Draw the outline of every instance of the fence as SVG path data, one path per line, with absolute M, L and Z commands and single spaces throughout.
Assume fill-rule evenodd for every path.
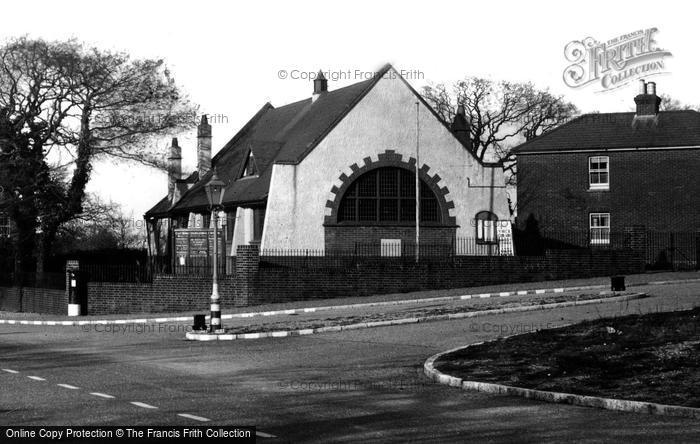
M 700 264 L 698 260 L 700 237 L 699 233 L 691 232 L 662 232 L 648 231 L 646 234 L 646 262 L 649 269 L 662 269 L 685 270 L 698 268 Z
M 546 231 L 542 233 L 529 233 L 516 230 L 512 233 L 516 256 L 542 256 L 549 250 L 623 250 L 636 249 L 644 255 L 647 269 L 692 269 L 698 266 L 698 235 L 692 232 L 678 233 L 662 233 L 643 230 L 637 232 L 583 231 Z M 381 243 L 357 242 L 353 249 L 266 249 L 261 251 L 261 261 L 276 266 L 332 270 L 355 267 L 360 261 L 365 262 L 369 259 L 380 265 L 392 261 L 397 264 L 408 264 L 415 261 L 416 247 L 414 243 L 388 241 Z M 157 256 L 127 264 L 101 264 L 81 263 L 81 272 L 86 273 L 87 279 L 93 282 L 115 282 L 152 283 L 154 275 L 175 275 L 209 277 L 212 273 L 212 261 L 210 257 L 188 258 L 186 263 L 180 263 L 174 258 Z M 491 243 L 484 243 L 474 238 L 460 237 L 444 243 L 419 244 L 419 261 L 431 263 L 454 263 L 456 257 L 473 256 L 500 256 L 504 250 L 498 241 Z M 226 257 L 218 262 L 218 274 L 221 278 L 235 275 L 235 257 Z
M 211 258 L 189 258 L 187 263 L 179 263 L 175 260 L 165 256 L 153 256 L 144 261 L 140 261 L 124 264 L 105 264 L 80 262 L 80 271 L 91 282 L 115 282 L 148 283 L 152 282 L 154 275 L 163 274 L 197 276 L 211 276 L 213 266 Z M 218 275 L 223 277 L 233 274 L 235 269 L 235 258 L 227 257 L 217 262 Z
M 624 249 L 633 248 L 639 250 L 644 256 L 647 269 L 656 270 L 691 270 L 700 268 L 699 254 L 700 232 L 663 232 L 641 229 L 636 231 L 618 232 L 597 232 L 593 234 L 586 232 L 567 232 L 545 231 L 541 234 L 529 234 L 522 232 L 515 232 L 516 251 L 518 255 L 541 255 L 544 250 L 575 249 L 579 248 L 600 249 Z
M 61 290 L 65 289 L 66 282 L 65 273 L 35 272 L 23 272 L 19 273 L 4 273 L 0 274 L 0 286 L 7 286 L 35 288 L 41 288 Z

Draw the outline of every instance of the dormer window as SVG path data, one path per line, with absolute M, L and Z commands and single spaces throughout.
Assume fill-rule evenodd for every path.
M 609 190 L 609 156 L 593 156 L 589 158 L 589 190 Z
M 244 177 L 258 176 L 258 171 L 257 167 L 252 150 L 249 150 L 243 170 L 241 175 L 242 179 Z

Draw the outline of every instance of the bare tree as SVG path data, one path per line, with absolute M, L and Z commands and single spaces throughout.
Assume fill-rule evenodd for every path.
M 462 105 L 471 121 L 469 126 L 472 152 L 478 159 L 483 160 L 490 154 L 503 163 L 505 169 L 513 181 L 516 171 L 514 159 L 510 150 L 520 142 L 532 139 L 560 125 L 579 113 L 578 108 L 563 97 L 555 95 L 548 91 L 538 89 L 531 83 L 523 83 L 493 80 L 475 77 L 469 77 L 457 82 L 450 87 L 440 84 L 424 87 L 423 96 L 446 122 L 452 121 L 457 106 Z
M 126 214 L 121 206 L 114 202 L 104 202 L 94 195 L 88 195 L 83 203 L 83 212 L 59 228 L 56 238 L 56 249 L 63 253 L 81 250 L 108 249 L 123 249 L 142 248 L 146 240 L 146 236 L 142 231 L 141 221 L 137 221 L 132 214 Z
M 196 110 L 178 88 L 162 60 L 132 60 L 127 54 L 88 48 L 76 41 L 56 42 L 18 38 L 0 48 L 0 186 L 11 191 L 8 213 L 17 228 L 18 255 L 14 268 L 26 268 L 32 256 L 38 256 L 39 268 L 49 254 L 59 228 L 83 212 L 85 190 L 95 161 L 104 158 L 133 161 L 163 168 L 163 157 L 153 149 L 158 138 L 178 132 L 194 125 L 192 116 Z
M 659 96 L 662 100 L 661 101 L 660 108 L 662 111 L 666 111 L 689 110 L 700 111 L 700 105 L 690 105 L 679 100 L 674 98 L 668 94 L 659 94 Z

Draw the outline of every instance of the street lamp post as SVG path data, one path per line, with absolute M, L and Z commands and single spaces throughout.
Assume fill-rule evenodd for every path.
M 211 210 L 211 218 L 214 232 L 213 263 L 211 306 L 210 333 L 215 333 L 222 330 L 221 319 L 221 311 L 219 302 L 218 283 L 218 210 L 222 205 L 225 188 L 224 182 L 219 179 L 215 169 L 211 179 L 205 186 L 205 189 Z

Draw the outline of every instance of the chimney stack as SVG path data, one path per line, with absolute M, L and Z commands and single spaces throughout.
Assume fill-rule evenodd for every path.
M 168 158 L 168 197 L 171 203 L 173 203 L 173 197 L 175 193 L 176 186 L 176 181 L 182 178 L 182 167 L 181 148 L 179 147 L 177 138 L 173 138 L 170 149 L 170 154 Z
M 453 121 L 450 128 L 456 137 L 469 149 L 471 149 L 471 143 L 469 123 L 466 117 L 466 113 L 463 105 L 459 104 L 457 108 Z
M 642 79 L 639 84 L 640 85 L 639 94 L 634 99 L 636 106 L 636 110 L 635 119 L 642 117 L 656 117 L 659 112 L 661 100 L 656 94 L 656 86 L 655 82 L 646 82 Z
M 207 115 L 203 115 L 197 130 L 197 168 L 199 180 L 201 180 L 204 176 L 211 168 L 212 135 L 212 129 L 208 121 Z
M 327 80 L 320 69 L 314 81 L 314 88 L 312 98 L 312 102 L 314 102 L 323 94 L 327 93 Z

